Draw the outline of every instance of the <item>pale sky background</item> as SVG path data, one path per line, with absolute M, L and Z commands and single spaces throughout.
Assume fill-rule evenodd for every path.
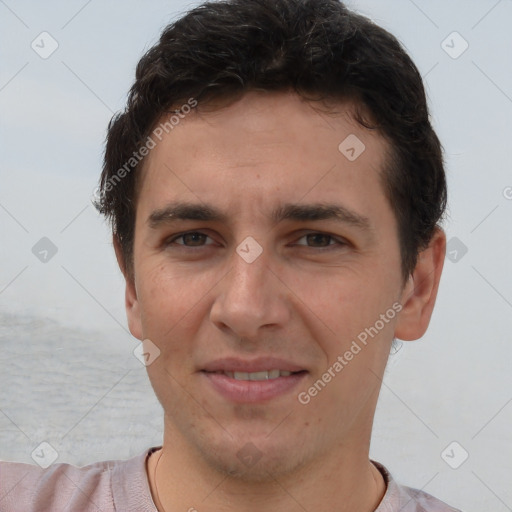
M 405 344 L 396 357 L 385 380 L 375 422 L 371 457 L 384 463 L 399 481 L 425 490 L 468 512 L 512 510 L 512 238 L 512 60 L 512 0 L 392 0 L 353 0 L 346 4 L 393 32 L 405 46 L 425 78 L 433 122 L 445 149 L 449 191 L 449 218 L 445 225 L 448 239 L 457 238 L 468 250 L 457 262 L 446 261 L 437 306 L 428 332 L 421 341 Z M 0 311 L 1 315 L 0 352 L 13 354 L 22 338 L 29 353 L 48 341 L 48 324 L 55 333 L 85 333 L 113 357 L 138 363 L 131 353 L 138 342 L 127 332 L 123 282 L 114 257 L 107 227 L 89 201 L 100 174 L 105 130 L 113 113 L 123 108 L 139 57 L 157 40 L 163 27 L 197 2 L 167 1 L 89 1 L 45 2 L 0 0 Z M 53 433 L 57 445 L 59 436 L 49 410 L 34 431 L 24 409 L 32 408 L 31 395 L 44 381 L 50 395 L 58 391 L 51 387 L 55 359 L 40 373 L 20 379 L 21 404 L 14 408 L 7 379 L 0 388 L 0 457 L 31 462 L 30 451 Z M 158 421 L 154 430 L 138 434 L 140 440 L 123 453 L 115 442 L 95 445 L 95 431 L 88 431 L 83 445 L 62 447 L 61 460 L 74 463 L 135 455 L 159 438 Z M 31 42 L 46 30 L 60 45 L 51 56 L 43 60 L 31 47 Z M 455 440 L 470 456 L 457 470 L 448 466 L 440 453 Z M 44 236 L 56 245 L 58 251 L 46 264 L 37 259 L 31 249 Z M 112 409 L 107 409 L 95 420 L 116 439 L 120 425 L 106 422 Z M 147 408 L 137 410 L 143 416 L 160 410 L 149 396 Z M 11 356 L 0 356 L 0 374 L 9 372 Z M 73 423 L 89 410 L 77 403 Z M 98 401 L 109 390 L 98 389 Z M 21 364 L 16 372 L 33 371 Z

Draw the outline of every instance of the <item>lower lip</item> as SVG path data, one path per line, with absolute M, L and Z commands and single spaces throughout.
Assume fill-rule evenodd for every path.
M 255 381 L 237 380 L 220 373 L 206 372 L 202 373 L 208 380 L 212 387 L 227 399 L 239 403 L 252 403 L 266 401 L 288 393 L 300 383 L 306 376 L 307 372 L 294 373 L 289 376 L 261 381 Z

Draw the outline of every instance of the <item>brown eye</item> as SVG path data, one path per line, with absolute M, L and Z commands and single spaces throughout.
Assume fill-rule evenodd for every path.
M 206 234 L 198 232 L 186 232 L 188 233 L 183 233 L 168 240 L 166 243 L 168 245 L 176 243 L 178 245 L 182 245 L 188 247 L 200 247 L 204 245 L 212 245 L 210 244 L 204 244 L 205 240 L 209 238 Z M 182 240 L 182 242 L 175 242 L 178 240 Z
M 319 244 L 322 246 L 327 246 L 331 244 L 329 243 L 332 239 L 332 237 L 324 234 L 318 233 L 319 234 L 314 234 L 306 235 L 308 242 L 312 242 L 315 245 Z
M 298 240 L 306 239 L 307 243 L 305 244 L 297 244 L 300 245 L 306 245 L 307 247 L 318 248 L 325 248 L 337 245 L 345 245 L 344 241 L 335 239 L 332 235 L 327 234 L 318 232 L 319 233 L 310 233 L 303 236 Z

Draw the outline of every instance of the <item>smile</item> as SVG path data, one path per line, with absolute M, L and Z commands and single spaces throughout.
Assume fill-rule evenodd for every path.
M 205 378 L 204 382 L 209 390 L 213 390 L 215 394 L 219 395 L 230 402 L 241 404 L 264 402 L 290 394 L 299 386 L 308 373 L 306 370 L 293 372 L 288 370 L 273 369 L 253 372 L 231 371 L 204 371 L 198 372 Z
M 289 371 L 275 369 L 273 370 L 269 370 L 253 372 L 233 372 L 227 371 L 221 372 L 217 372 L 225 375 L 236 380 L 249 381 L 262 381 L 275 379 L 279 377 L 288 377 L 293 373 Z

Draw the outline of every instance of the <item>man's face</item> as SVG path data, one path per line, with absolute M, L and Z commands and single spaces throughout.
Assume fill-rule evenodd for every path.
M 294 95 L 250 93 L 227 108 L 207 113 L 192 112 L 158 142 L 146 161 L 137 208 L 134 248 L 135 284 L 128 309 L 130 329 L 137 338 L 151 340 L 162 352 L 146 370 L 165 413 L 165 436 L 218 469 L 256 479 L 279 474 L 334 455 L 339 449 L 367 450 L 377 397 L 397 318 L 390 310 L 402 297 L 401 264 L 396 222 L 378 175 L 385 162 L 386 142 L 376 133 L 364 129 L 348 114 L 335 117 L 323 115 Z M 163 213 L 165 209 L 181 203 L 222 213 L 223 218 L 188 218 Z M 340 217 L 320 218 L 305 215 L 320 206 L 339 207 Z M 330 367 L 331 378 L 309 391 Z M 246 375 L 268 369 L 294 373 L 272 374 Z M 360 341 L 366 331 L 367 345 Z M 344 356 L 352 348 L 353 358 Z

